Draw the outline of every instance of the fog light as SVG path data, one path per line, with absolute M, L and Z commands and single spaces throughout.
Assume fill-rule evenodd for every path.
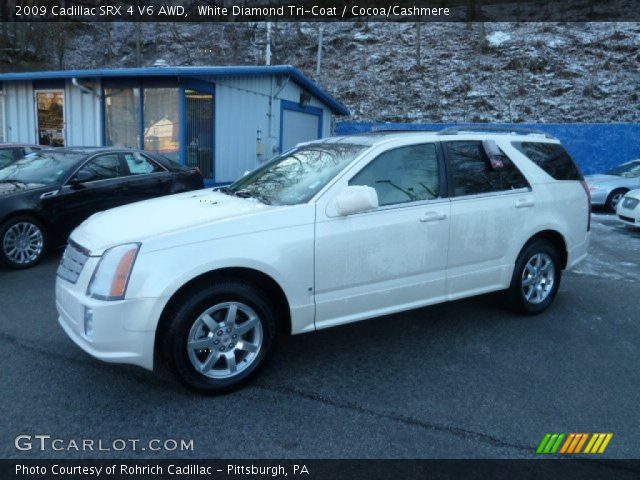
M 93 328 L 93 310 L 89 308 L 85 307 L 84 314 L 84 331 L 86 336 L 90 338 L 92 338 L 94 333 Z

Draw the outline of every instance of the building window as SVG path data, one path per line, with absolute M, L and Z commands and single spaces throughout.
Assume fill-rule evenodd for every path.
M 64 129 L 64 90 L 53 90 L 41 91 L 35 90 L 37 109 L 37 140 L 39 145 L 60 146 L 65 146 Z
M 117 89 L 109 88 L 105 90 L 105 145 L 121 147 L 136 148 L 140 147 L 140 88 L 125 88 Z
M 180 126 L 179 107 L 180 93 L 178 88 L 144 88 L 144 150 L 158 152 L 175 161 L 180 161 Z

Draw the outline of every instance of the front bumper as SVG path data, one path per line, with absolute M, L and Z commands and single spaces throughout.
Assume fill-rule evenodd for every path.
M 635 207 L 634 209 L 624 208 L 621 201 L 617 208 L 616 215 L 617 219 L 622 223 L 631 226 L 640 228 L 640 205 Z
M 82 349 L 94 357 L 106 362 L 131 364 L 153 370 L 155 330 L 133 330 L 130 326 L 132 319 L 147 318 L 154 314 L 157 307 L 157 299 L 149 298 L 114 301 L 102 301 L 86 296 L 82 287 L 71 283 L 58 277 L 56 281 L 56 305 L 59 316 L 58 321 L 69 337 Z M 88 309 L 91 313 L 92 321 L 92 333 L 87 333 L 85 322 L 85 314 Z

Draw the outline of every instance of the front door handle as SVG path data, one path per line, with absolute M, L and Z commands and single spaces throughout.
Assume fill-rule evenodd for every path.
M 442 213 L 432 212 L 428 212 L 426 213 L 420 217 L 420 222 L 428 222 L 441 221 L 446 219 L 447 215 Z
M 515 204 L 516 208 L 524 208 L 533 207 L 535 204 L 533 200 L 531 199 L 518 199 Z

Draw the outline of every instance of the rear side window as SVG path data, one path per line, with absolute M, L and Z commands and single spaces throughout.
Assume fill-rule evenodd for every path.
M 526 142 L 512 142 L 513 146 L 556 180 L 582 180 L 582 175 L 579 169 L 573 160 L 564 148 L 560 144 L 548 143 Z
M 450 167 L 453 186 L 453 196 L 460 196 L 505 191 L 529 187 L 527 180 L 512 162 L 504 155 L 504 161 L 497 165 L 492 165 L 480 141 L 457 141 L 453 142 L 444 142 Z
M 136 152 L 134 153 L 125 153 L 124 157 L 130 172 L 133 175 L 156 173 L 164 171 L 160 166 L 151 160 Z

